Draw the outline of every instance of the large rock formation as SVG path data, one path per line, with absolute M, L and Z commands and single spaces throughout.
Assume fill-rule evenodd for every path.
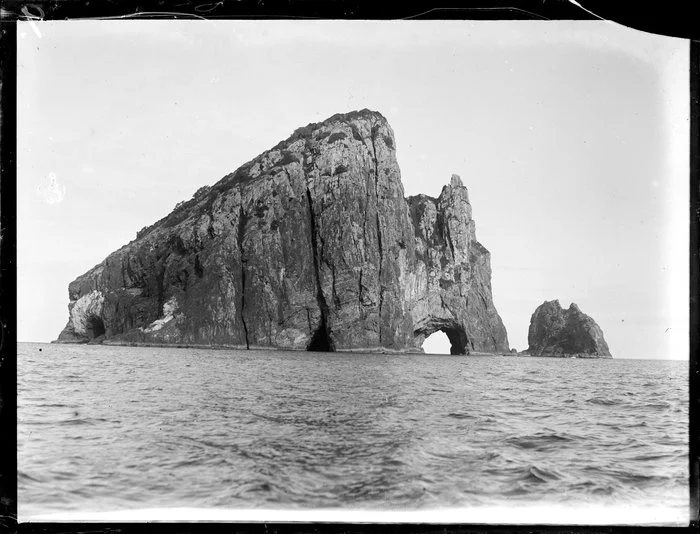
M 508 352 L 507 334 L 492 302 L 490 254 L 476 239 L 467 190 L 456 175 L 436 199 L 421 195 L 405 199 L 396 157 L 393 131 L 381 114 L 366 110 L 333 117 L 297 130 L 292 136 L 209 187 L 205 187 L 163 219 L 139 232 L 136 239 L 69 284 L 69 320 L 58 342 L 85 342 L 95 339 L 116 342 L 199 344 L 322 350 L 365 349 L 419 350 L 425 337 L 438 330 L 446 332 L 455 354 L 471 351 Z
M 582 312 L 576 304 L 572 303 L 567 310 L 563 310 L 558 300 L 545 302 L 536 309 L 532 316 L 528 334 L 529 347 L 527 351 L 530 355 L 537 356 L 565 357 L 572 356 L 592 358 L 612 358 L 607 344 L 604 339 L 602 330 L 592 318 Z

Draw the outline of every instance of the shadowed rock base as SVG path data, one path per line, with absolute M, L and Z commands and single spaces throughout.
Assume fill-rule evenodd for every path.
M 313 335 L 309 344 L 307 348 L 308 351 L 323 352 L 334 352 L 335 350 L 330 339 L 326 330 L 325 325 L 321 325 L 316 331 Z

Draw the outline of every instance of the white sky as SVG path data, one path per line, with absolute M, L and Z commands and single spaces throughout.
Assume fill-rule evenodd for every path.
M 201 186 L 210 184 L 291 134 L 294 129 L 337 113 L 366 108 L 382 112 L 393 126 L 406 195 L 421 193 L 437 196 L 452 173 L 460 174 L 470 193 L 478 238 L 492 253 L 494 301 L 507 329 L 511 348 L 526 349 L 530 315 L 542 301 L 558 298 L 565 308 L 573 300 L 602 327 L 614 358 L 688 358 L 688 41 L 643 33 L 610 23 L 587 21 L 407 21 L 395 22 L 331 21 L 75 21 L 18 23 L 18 340 L 51 341 L 67 323 L 68 283 L 136 236 L 136 231 L 162 217 Z M 53 177 L 58 194 L 46 194 Z M 449 351 L 444 341 L 437 351 Z

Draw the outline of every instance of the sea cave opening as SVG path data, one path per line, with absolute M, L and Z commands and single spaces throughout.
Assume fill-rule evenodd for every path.
M 322 352 L 334 352 L 335 350 L 332 342 L 328 335 L 325 324 L 321 324 L 317 329 L 311 339 L 307 347 L 307 351 Z
M 425 337 L 422 347 L 426 354 L 445 354 L 458 355 L 469 354 L 469 341 L 464 331 L 460 328 L 444 327 L 430 333 Z
M 93 339 L 98 337 L 104 335 L 106 330 L 102 319 L 96 316 L 92 316 L 88 318 L 86 326 L 86 333 L 89 339 Z

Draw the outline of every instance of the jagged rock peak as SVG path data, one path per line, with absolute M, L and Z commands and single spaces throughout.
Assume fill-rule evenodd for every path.
M 117 251 L 69 285 L 69 321 L 58 340 L 66 342 L 85 342 L 104 336 L 104 343 L 166 343 L 325 350 L 419 350 L 425 337 L 440 329 L 448 334 L 454 354 L 472 351 L 507 352 L 507 335 L 491 299 L 490 253 L 476 239 L 467 190 L 455 175 L 437 200 L 423 195 L 405 199 L 395 152 L 394 134 L 383 115 L 365 109 L 335 116 L 299 129 L 286 139 L 209 187 L 201 188 L 191 199 L 178 205 L 168 216 L 137 233 L 137 239 Z
M 311 130 L 330 125 L 335 122 L 347 122 L 347 123 L 360 120 L 369 120 L 380 121 L 386 124 L 389 124 L 387 120 L 380 112 L 364 108 L 360 110 L 356 110 L 344 113 L 338 113 L 333 115 L 322 121 L 314 123 L 309 123 L 307 126 L 297 129 L 295 133 L 301 130 L 307 129 Z
M 364 121 L 369 121 L 375 124 L 379 123 L 388 126 L 388 120 L 379 112 L 365 108 L 364 109 L 345 113 L 338 113 L 320 122 L 310 123 L 305 126 L 296 129 L 290 137 L 277 144 L 272 150 L 283 145 L 291 144 L 300 139 L 307 139 L 317 130 L 331 126 L 337 123 L 345 123 L 349 124 Z
M 528 334 L 529 347 L 526 352 L 535 356 L 546 356 L 563 357 L 572 356 L 594 358 L 612 358 L 600 327 L 591 317 L 583 313 L 578 306 L 572 302 L 567 310 L 563 310 L 558 299 L 544 302 L 535 311 L 532 316 Z

